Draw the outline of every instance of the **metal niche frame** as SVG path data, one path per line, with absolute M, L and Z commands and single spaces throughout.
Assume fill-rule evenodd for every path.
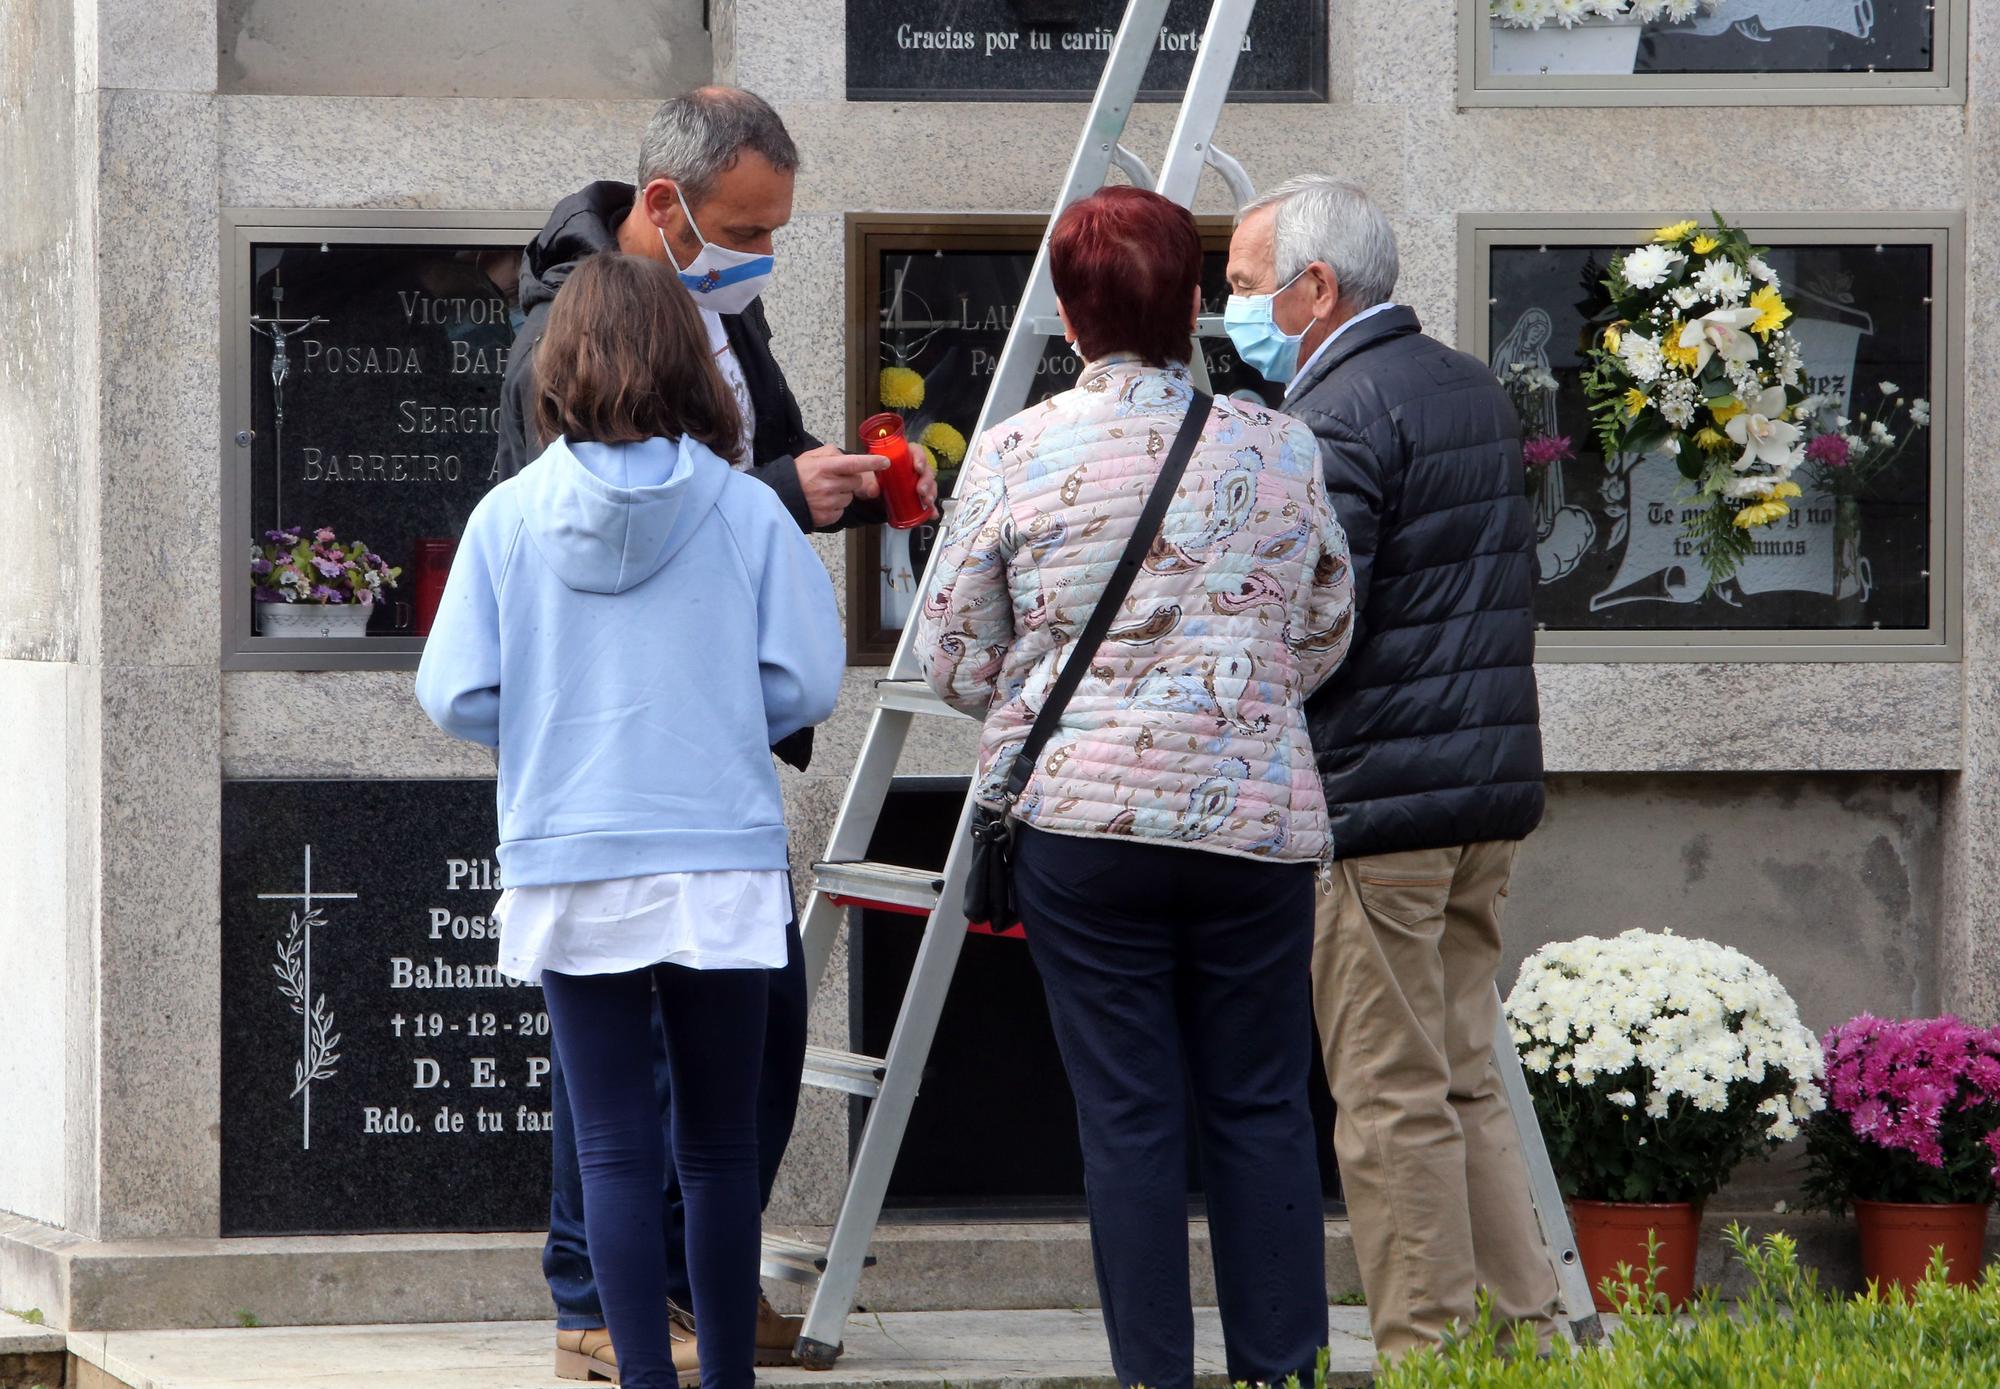
M 1931 563 L 1927 627 L 1919 629 L 1606 630 L 1539 630 L 1536 659 L 1545 662 L 1959 661 L 1962 653 L 1965 316 L 1965 216 L 1962 210 L 1824 212 L 1820 213 L 1722 213 L 1756 242 L 1769 245 L 1925 245 L 1931 247 L 1931 399 L 1929 543 Z M 1460 214 L 1458 230 L 1461 347 L 1487 361 L 1491 351 L 1491 252 L 1498 247 L 1637 245 L 1649 239 L 1654 228 L 1682 217 L 1682 212 Z
M 1458 106 L 1467 107 L 1648 106 L 1699 105 L 1833 105 L 1964 104 L 1967 99 L 1970 0 L 1925 0 L 1934 15 L 1932 66 L 1928 72 L 1732 72 L 1703 73 L 1502 75 L 1492 72 L 1488 0 L 1458 0 Z
M 221 212 L 222 289 L 220 486 L 222 535 L 220 583 L 221 661 L 223 670 L 414 670 L 420 659 L 425 639 L 411 635 L 345 639 L 260 637 L 254 634 L 254 606 L 242 557 L 252 535 L 252 482 L 249 467 L 254 382 L 250 376 L 254 250 L 261 245 L 458 245 L 467 249 L 523 247 L 546 224 L 547 211 L 429 211 L 302 208 L 228 208 Z

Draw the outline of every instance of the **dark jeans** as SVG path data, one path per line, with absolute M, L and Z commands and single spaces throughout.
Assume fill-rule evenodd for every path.
M 703 1389 L 749 1389 L 753 1385 L 759 1240 L 757 1079 L 763 1056 L 768 983 L 763 970 L 697 970 L 658 964 L 649 970 L 579 977 L 545 972 L 543 985 L 558 1053 L 566 1063 L 584 1193 L 585 1228 L 600 1295 L 627 1389 L 678 1389 L 668 1335 L 664 1185 L 667 1145 L 659 1120 L 654 1080 L 638 1062 L 651 1048 L 656 1014 L 664 1029 L 673 1092 L 672 1149 L 685 1198 L 687 1263 L 702 1335 Z
M 560 1049 L 551 1057 L 552 1165 L 550 1228 L 542 1265 L 562 1329 L 590 1329 L 607 1325 L 593 1273 L 587 1239 L 577 1146 Z M 788 928 L 788 962 L 785 970 L 761 972 L 768 982 L 762 1072 L 756 1083 L 761 1204 L 767 1205 L 795 1123 L 807 1035 L 807 993 L 802 949 L 796 922 Z M 685 1210 L 670 1129 L 672 1083 L 661 1016 L 655 1005 L 651 1049 L 658 1126 L 666 1143 L 664 1244 L 667 1264 L 667 1295 L 681 1308 L 693 1308 L 687 1264 Z
M 1193 1381 L 1193 1325 L 1187 1229 L 1187 1152 L 1192 1094 L 1229 1376 L 1238 1382 L 1278 1384 L 1295 1371 L 1307 1382 L 1328 1335 L 1321 1192 L 1307 1089 L 1313 1064 L 1310 967 L 1314 914 L 1314 866 L 1260 862 L 1164 844 L 1048 835 L 1023 828 L 1018 839 L 1015 886 L 1031 953 L 1044 982 L 1054 1030 L 1076 1100 L 1096 1269 L 1115 1373 L 1121 1385 L 1189 1389 Z

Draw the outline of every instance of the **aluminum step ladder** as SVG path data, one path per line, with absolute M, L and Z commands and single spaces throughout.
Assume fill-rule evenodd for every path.
M 968 926 L 960 901 L 968 863 L 971 801 L 964 803 L 945 866 L 937 871 L 869 862 L 866 855 L 914 718 L 959 716 L 932 693 L 918 671 L 914 619 L 903 628 L 823 859 L 813 865 L 813 884 L 801 927 L 809 988 L 816 994 L 850 909 L 871 907 L 925 917 L 926 923 L 887 1053 L 880 1059 L 815 1047 L 807 1049 L 805 1081 L 871 1101 L 844 1199 L 827 1249 L 767 1237 L 762 1261 L 765 1275 L 816 1286 L 797 1347 L 807 1369 L 830 1370 L 840 1354 L 842 1327 L 856 1303 L 859 1282 Z M 1256 0 L 1215 0 L 1159 177 L 1120 142 L 1170 0 L 1129 0 L 1051 217 L 1102 187 L 1112 167 L 1185 207 L 1192 205 L 1204 166 L 1216 168 L 1240 204 L 1250 200 L 1252 188 L 1239 163 L 1211 145 Z M 1502 1024 L 1502 1071 L 1535 1181 L 1536 1210 L 1556 1260 L 1574 1334 L 1595 1339 L 1597 1322 L 1547 1155 L 1525 1091 L 1519 1060 Z M 1045 235 L 972 438 L 1025 407 L 1045 340 L 1061 335 Z M 1204 317 L 1199 336 L 1222 337 L 1220 320 Z M 1199 349 L 1190 366 L 1198 385 L 1209 384 Z M 916 592 L 929 591 L 930 570 Z

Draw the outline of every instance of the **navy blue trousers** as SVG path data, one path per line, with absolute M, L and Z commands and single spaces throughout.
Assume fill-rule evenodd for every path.
M 543 1255 L 543 1269 L 562 1329 L 593 1329 L 608 1325 L 592 1270 L 585 1225 L 582 1180 L 560 1051 L 551 1057 L 552 1158 L 550 1228 Z M 788 929 L 788 962 L 785 970 L 763 972 L 768 984 L 762 1071 L 757 1083 L 760 1204 L 767 1205 L 795 1124 L 807 1036 L 807 993 L 801 941 L 795 921 Z M 680 1308 L 691 1309 L 693 1302 L 685 1252 L 685 1206 L 676 1173 L 670 1123 L 672 1084 L 662 1021 L 655 1010 L 651 1051 L 657 1122 L 666 1145 L 664 1242 L 667 1265 L 667 1294 Z
M 1296 1371 L 1307 1384 L 1328 1332 L 1322 1201 L 1308 1090 L 1312 1064 L 1310 965 L 1314 917 L 1314 866 L 1260 862 L 1159 843 L 1050 835 L 1023 828 L 1017 843 L 1015 889 L 1031 952 L 1043 980 L 1058 1046 L 1076 1099 L 1096 1271 L 1115 1373 L 1121 1385 L 1191 1389 L 1194 1370 L 1188 1235 L 1187 1153 L 1191 1130 L 1197 1135 L 1229 1375 L 1236 1382 L 1277 1384 Z
M 654 1079 L 644 1062 L 652 1047 L 657 997 L 674 1097 L 670 1136 L 686 1211 L 686 1260 L 701 1337 L 704 1389 L 749 1389 L 753 1385 L 761 1204 L 758 1185 L 757 1079 L 763 1056 L 768 970 L 703 971 L 660 965 L 629 973 L 581 976 L 545 973 L 543 984 L 558 1054 L 564 1061 L 582 1179 L 585 1230 L 600 1297 L 627 1389 L 677 1389 L 668 1332 L 664 1185 L 667 1145 L 659 1120 Z

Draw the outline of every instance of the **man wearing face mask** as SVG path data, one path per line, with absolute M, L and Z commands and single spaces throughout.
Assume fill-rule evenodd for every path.
M 803 530 L 829 530 L 883 520 L 876 477 L 886 460 L 822 444 L 809 433 L 771 350 L 772 335 L 759 296 L 773 277 L 773 234 L 790 220 L 798 152 L 776 111 L 754 93 L 709 86 L 665 102 L 649 121 L 641 145 L 638 185 L 600 181 L 563 200 L 522 258 L 521 304 L 526 314 L 504 380 L 496 467 L 503 478 L 518 472 L 540 454 L 541 442 L 528 437 L 535 354 L 553 301 L 579 260 L 617 251 L 671 264 L 699 307 L 720 372 L 744 418 L 743 446 L 733 464 L 772 487 Z M 552 1202 L 544 1269 L 558 1313 L 557 1374 L 567 1378 L 616 1378 L 616 1365 L 586 1246 L 575 1137 L 559 1060 L 552 1056 Z M 807 995 L 797 924 L 792 925 L 787 968 L 772 973 L 759 1108 L 759 1144 L 763 1199 L 767 1203 L 794 1124 L 806 1041 Z M 654 1066 L 668 1156 L 666 1248 L 675 1365 L 684 1382 L 699 1373 L 679 1190 L 672 1160 L 667 1067 L 656 1017 Z M 789 1364 L 798 1333 L 798 1319 L 781 1317 L 763 1301 L 758 1320 L 757 1364 Z M 773 750 L 802 770 L 811 754 L 810 728 Z M 920 493 L 927 504 L 935 501 L 935 473 L 920 458 Z
M 1510 1110 L 1492 1060 L 1502 907 L 1518 842 L 1538 825 L 1543 810 L 1542 759 L 1534 667 L 1532 514 L 1524 493 L 1518 420 L 1488 366 L 1423 334 L 1414 311 L 1393 301 L 1399 259 L 1390 223 L 1359 188 L 1320 176 L 1295 179 L 1243 210 L 1231 244 L 1226 327 L 1241 357 L 1287 390 L 1281 407 L 1316 433 L 1329 496 L 1351 542 L 1355 619 L 1347 662 L 1305 705 L 1339 870 L 1319 903 L 1313 964 L 1315 1007 L 1336 1106 L 1335 1145 L 1376 1347 L 1393 1358 L 1441 1339 L 1453 1322 L 1472 1322 L 1478 1285 L 1491 1290 L 1496 1316 L 1552 1334 L 1557 1282 L 1535 1221 Z

